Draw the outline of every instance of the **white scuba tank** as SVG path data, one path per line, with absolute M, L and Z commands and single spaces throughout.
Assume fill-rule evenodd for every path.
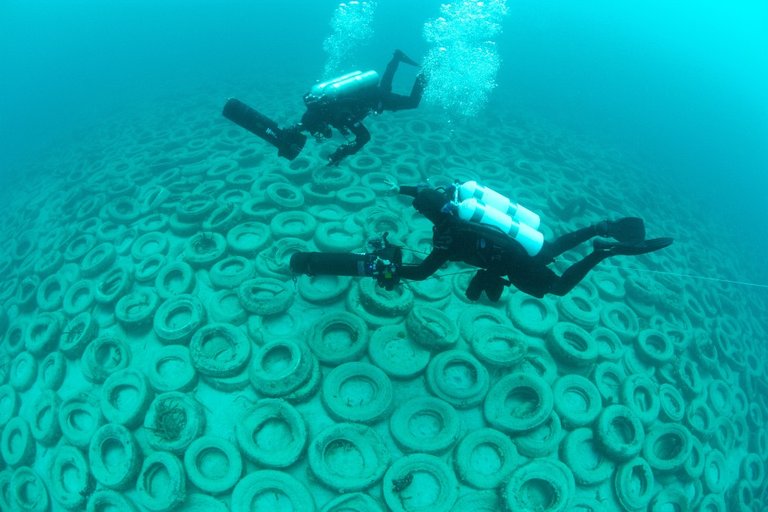
M 492 226 L 497 228 L 521 244 L 530 256 L 535 256 L 542 248 L 544 239 L 543 234 L 528 224 L 514 221 L 508 214 L 489 205 L 480 204 L 476 198 L 472 197 L 458 203 L 457 208 L 458 216 L 463 220 Z
M 474 197 L 479 203 L 490 206 L 503 213 L 505 213 L 518 223 L 526 224 L 534 229 L 538 229 L 540 225 L 540 216 L 519 204 L 513 202 L 508 198 L 499 193 L 472 180 L 461 184 L 458 188 L 458 202 Z
M 355 71 L 327 81 L 314 85 L 311 89 L 309 95 L 311 99 L 316 101 L 321 99 L 326 100 L 332 100 L 344 95 L 357 91 L 378 86 L 379 76 L 376 71 L 371 70 L 365 72 Z

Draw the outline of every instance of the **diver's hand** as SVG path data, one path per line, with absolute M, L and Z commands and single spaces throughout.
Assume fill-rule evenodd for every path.
M 400 191 L 400 187 L 395 178 L 388 176 L 382 181 L 383 191 L 384 195 L 398 195 Z
M 342 159 L 347 155 L 347 150 L 346 152 L 345 146 L 341 146 L 328 157 L 328 161 L 327 166 L 338 166 Z

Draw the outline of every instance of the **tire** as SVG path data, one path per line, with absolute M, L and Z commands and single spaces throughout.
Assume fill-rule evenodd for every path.
M 63 297 L 62 308 L 65 314 L 70 317 L 91 309 L 95 301 L 95 286 L 93 281 L 84 279 L 75 282 L 68 288 Z
M 91 472 L 96 480 L 102 485 L 113 490 L 122 490 L 134 483 L 141 464 L 141 451 L 131 432 L 124 426 L 112 423 L 107 423 L 97 430 L 90 442 L 88 452 L 91 468 Z M 119 461 L 114 455 L 120 453 Z M 113 452 L 111 457 L 109 452 Z
M 596 386 L 587 378 L 574 374 L 561 377 L 554 383 L 553 390 L 555 410 L 562 420 L 564 426 L 569 429 L 588 426 L 594 422 L 602 409 L 602 400 Z
M 385 512 L 378 502 L 366 494 L 359 493 L 354 493 L 342 494 L 324 505 L 320 512 Z
M 199 298 L 193 295 L 182 294 L 168 299 L 160 305 L 155 314 L 153 324 L 154 331 L 161 342 L 168 344 L 186 344 L 196 330 L 204 324 L 207 316 L 205 308 Z
M 256 391 L 268 397 L 284 397 L 297 389 L 309 379 L 312 368 L 312 356 L 304 346 L 287 340 L 277 340 L 260 346 L 252 357 L 248 372 L 250 381 Z
M 369 363 L 352 362 L 339 365 L 326 375 L 322 385 L 322 396 L 323 402 L 330 415 L 338 421 L 343 421 L 367 423 L 375 423 L 388 414 L 391 409 L 393 400 L 393 391 L 391 382 L 384 372 Z
M 423 396 L 409 399 L 395 410 L 390 419 L 390 432 L 397 443 L 406 452 L 421 452 L 435 454 L 439 454 L 447 451 L 455 445 L 462 433 L 461 418 L 455 409 L 448 403 L 435 397 Z
M 194 388 L 198 381 L 198 376 L 192 364 L 188 348 L 180 345 L 168 345 L 157 349 L 153 355 L 153 359 L 147 369 L 147 376 L 152 387 L 157 393 L 164 393 L 174 391 L 186 392 Z
M 486 364 L 496 368 L 511 368 L 522 362 L 526 356 L 527 346 L 524 335 L 512 327 L 500 326 L 487 326 L 479 328 L 469 340 L 472 350 L 479 360 Z
M 35 440 L 44 446 L 50 446 L 57 442 L 61 436 L 61 432 L 58 420 L 58 414 L 61 404 L 61 400 L 55 392 L 50 390 L 45 390 L 40 393 L 32 406 L 31 416 L 30 430 Z
M 497 430 L 486 428 L 482 428 L 468 433 L 459 443 L 456 449 L 454 460 L 459 478 L 468 485 L 477 489 L 483 489 L 490 490 L 498 488 L 510 475 L 512 471 L 524 461 L 509 437 Z
M 0 429 L 5 426 L 8 422 L 18 414 L 20 402 L 16 391 L 11 385 L 2 385 L 0 388 Z
M 63 436 L 69 443 L 78 448 L 86 448 L 89 444 L 91 439 L 102 423 L 102 418 L 100 409 L 96 398 L 90 395 L 81 393 L 70 397 L 62 401 L 58 411 L 58 421 L 61 432 Z M 74 418 L 78 418 L 77 422 Z
M 211 320 L 215 322 L 221 322 L 239 326 L 243 324 L 247 321 L 247 314 L 240 302 L 237 290 L 233 289 L 223 289 L 216 292 L 208 303 L 209 312 Z
M 563 365 L 570 368 L 588 368 L 597 361 L 598 353 L 598 349 L 597 344 L 589 333 L 581 327 L 575 324 L 567 322 L 559 322 L 554 326 L 547 339 L 549 348 L 554 358 Z
M 433 394 L 457 408 L 462 409 L 472 408 L 482 402 L 489 389 L 490 381 L 488 372 L 484 366 L 470 354 L 464 351 L 456 350 L 448 350 L 433 357 L 426 371 L 426 379 L 427 387 Z
M 151 290 L 143 290 L 133 292 L 123 296 L 118 301 L 115 308 L 115 316 L 118 322 L 128 331 L 140 331 L 150 327 L 152 323 L 153 316 L 158 307 L 159 301 L 158 295 Z
M 361 491 L 372 486 L 381 479 L 390 461 L 390 454 L 381 437 L 371 427 L 350 423 L 338 423 L 330 426 L 321 431 L 308 447 L 309 466 L 314 476 L 324 485 L 338 492 Z
M 116 259 L 117 254 L 114 245 L 110 243 L 104 242 L 92 248 L 83 258 L 80 265 L 80 270 L 83 277 L 90 278 L 97 276 L 112 266 Z
M 237 442 L 244 455 L 253 463 L 270 468 L 285 468 L 295 463 L 302 455 L 307 443 L 307 430 L 304 419 L 298 411 L 286 401 L 278 399 L 263 399 L 257 401 L 242 420 L 236 424 L 235 429 Z M 269 425 L 276 426 L 279 422 L 280 428 L 268 428 Z
M 521 510 L 540 510 L 548 512 L 564 512 L 568 511 L 575 494 L 575 483 L 572 472 L 560 461 L 548 459 L 543 459 L 532 461 L 514 470 L 509 480 L 502 488 L 502 498 L 509 512 Z
M 192 337 L 189 347 L 192 363 L 198 372 L 207 377 L 222 378 L 231 377 L 241 372 L 248 364 L 251 354 L 251 342 L 239 328 L 228 324 L 218 323 L 212 323 L 199 328 Z
M 458 497 L 458 484 L 455 475 L 449 466 L 438 457 L 431 455 L 418 453 L 404 456 L 398 459 L 392 464 L 386 472 L 383 479 L 383 495 L 390 512 L 412 512 L 419 510 L 434 512 L 450 512 Z M 412 499 L 420 505 L 416 509 L 407 505 Z
M 313 498 L 309 491 L 304 485 L 289 474 L 273 470 L 258 470 L 247 475 L 236 485 L 232 493 L 231 510 L 236 511 L 255 510 L 255 503 L 267 494 L 286 510 L 290 510 L 306 512 L 312 512 L 316 510 Z
M 21 416 L 17 416 L 8 421 L 3 430 L 0 439 L 0 452 L 5 463 L 14 468 L 25 465 L 29 465 L 34 462 L 36 445 L 28 423 Z
M 382 326 L 375 330 L 368 345 L 368 355 L 374 364 L 392 378 L 405 380 L 414 378 L 424 371 L 430 361 L 430 352 L 413 342 L 402 325 Z
M 440 351 L 451 348 L 456 344 L 458 337 L 458 331 L 453 320 L 445 313 L 441 310 L 428 306 L 415 306 L 410 312 L 406 318 L 406 327 L 410 336 L 420 345 L 430 350 Z
M 28 467 L 20 467 L 14 471 L 9 484 L 10 510 L 15 511 L 17 510 L 27 512 L 45 512 L 49 510 L 50 500 L 47 489 L 42 478 L 32 469 Z
M 533 459 L 543 458 L 552 455 L 556 453 L 564 435 L 562 425 L 558 414 L 553 410 L 545 421 L 538 426 L 530 430 L 516 434 L 514 440 L 520 454 Z
M 645 459 L 657 475 L 670 474 L 675 473 L 683 467 L 691 452 L 691 434 L 683 425 L 659 422 L 653 426 L 646 435 L 642 453 Z
M 228 256 L 215 263 L 209 272 L 209 277 L 215 288 L 233 289 L 237 288 L 245 281 L 253 277 L 254 271 L 253 265 L 249 260 L 242 256 Z
M 613 475 L 615 468 L 615 463 L 604 456 L 595 438 L 593 430 L 589 428 L 577 428 L 569 433 L 565 438 L 561 448 L 561 459 L 571 470 L 577 483 L 581 486 L 594 486 L 606 481 Z
M 152 399 L 147 378 L 142 372 L 128 368 L 111 374 L 105 381 L 101 388 L 100 408 L 104 416 L 109 422 L 122 425 L 132 430 L 140 425 Z
M 184 462 L 187 478 L 204 493 L 214 495 L 226 492 L 233 488 L 240 478 L 243 471 L 243 461 L 240 453 L 231 442 L 211 436 L 204 436 L 194 440 L 184 453 Z M 211 471 L 204 459 L 206 457 L 213 457 L 217 467 L 215 471 Z M 226 465 L 223 470 L 221 466 L 224 460 Z
M 366 351 L 368 343 L 368 329 L 365 323 L 352 313 L 344 312 L 337 312 L 320 317 L 310 328 L 307 337 L 307 343 L 310 349 L 320 362 L 329 365 L 338 365 L 342 363 L 358 360 L 362 354 Z
M 270 222 L 270 231 L 275 239 L 290 237 L 294 237 L 306 240 L 311 239 L 316 229 L 318 224 L 315 218 L 308 213 L 298 210 L 296 211 L 282 211 L 273 217 Z
M 19 392 L 23 392 L 29 390 L 34 383 L 37 375 L 37 363 L 34 357 L 28 352 L 25 351 L 18 354 L 11 363 L 9 382 L 12 387 Z
M 72 359 L 81 357 L 86 347 L 93 339 L 96 335 L 97 331 L 97 325 L 92 315 L 87 312 L 83 312 L 68 321 L 63 330 L 59 342 L 59 348 L 64 355 Z
M 196 281 L 193 267 L 182 261 L 172 261 L 160 269 L 155 279 L 155 290 L 160 298 L 167 300 L 180 296 L 192 293 L 195 288 Z
M 274 278 L 264 277 L 260 277 L 243 281 L 238 288 L 238 294 L 243 308 L 250 313 L 263 316 L 277 315 L 283 313 L 291 307 L 295 297 L 295 293 L 289 286 L 287 282 Z
M 253 257 L 268 245 L 271 239 L 271 234 L 267 225 L 263 223 L 254 221 L 249 221 L 237 225 L 228 231 L 226 237 L 226 242 L 230 250 L 235 253 L 247 257 Z
M 155 280 L 161 269 L 167 265 L 167 260 L 165 256 L 161 254 L 154 254 L 143 259 L 137 262 L 135 267 L 134 274 L 135 280 L 141 284 L 154 283 Z
M 610 405 L 604 408 L 599 417 L 596 432 L 596 436 L 600 444 L 610 458 L 619 462 L 628 460 L 639 454 L 645 439 L 645 433 L 641 421 L 631 409 L 623 405 Z
M 299 275 L 297 282 L 297 287 L 299 295 L 305 300 L 314 304 L 328 304 L 341 299 L 348 290 L 351 282 L 352 278 L 347 276 L 319 276 Z
M 114 304 L 119 298 L 128 293 L 133 284 L 133 272 L 131 267 L 125 264 L 119 262 L 105 273 L 101 274 L 96 284 L 95 297 L 97 303 L 107 306 Z
M 512 373 L 501 378 L 490 390 L 486 397 L 484 404 L 484 416 L 491 426 L 507 433 L 518 433 L 533 429 L 546 421 L 553 409 L 553 394 L 549 384 L 540 377 L 524 373 Z
M 186 481 L 183 465 L 177 457 L 169 453 L 163 452 L 154 452 L 147 456 L 144 460 L 137 479 L 136 490 L 138 500 L 141 506 L 152 512 L 168 512 L 174 509 L 183 502 L 186 496 Z M 161 485 L 152 482 L 153 478 L 158 475 L 163 476 Z
M 622 302 L 609 302 L 604 305 L 600 313 L 602 325 L 621 339 L 621 342 L 628 345 L 633 343 L 639 332 L 639 322 L 638 317 L 634 310 Z
M 181 392 L 169 392 L 158 395 L 151 403 L 144 420 L 147 441 L 152 448 L 159 451 L 166 451 L 177 454 L 183 453 L 194 439 L 198 438 L 205 431 L 206 418 L 202 406 L 193 398 Z
M 85 509 L 86 497 L 92 489 L 92 484 L 89 465 L 81 451 L 69 445 L 62 445 L 55 450 L 50 467 L 50 477 L 48 484 L 52 498 L 65 509 L 72 510 L 81 510 Z
M 54 349 L 60 335 L 62 324 L 62 318 L 60 314 L 54 313 L 39 313 L 27 325 L 25 339 L 25 347 L 28 352 L 36 356 L 41 356 L 48 353 Z
M 83 377 L 91 383 L 103 383 L 109 375 L 113 373 L 128 367 L 130 363 L 131 353 L 127 344 L 121 339 L 110 336 L 99 336 L 88 345 L 83 353 L 81 360 L 81 366 Z
M 655 480 L 653 471 L 646 461 L 640 457 L 637 457 L 620 465 L 616 471 L 614 477 L 614 491 L 619 505 L 625 510 L 646 510 L 649 503 L 653 496 Z

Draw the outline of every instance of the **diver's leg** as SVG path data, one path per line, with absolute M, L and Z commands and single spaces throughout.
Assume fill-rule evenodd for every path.
M 387 65 L 379 83 L 379 89 L 384 97 L 391 92 L 393 79 L 396 71 L 397 71 L 400 60 L 397 50 Z
M 393 111 L 412 109 L 417 108 L 422 98 L 426 82 L 424 75 L 420 73 L 416 78 L 409 96 L 400 95 L 389 92 L 382 94 L 381 101 L 381 106 L 382 110 Z
M 611 255 L 608 251 L 594 251 L 581 260 L 572 265 L 557 279 L 553 281 L 548 292 L 558 296 L 562 296 L 568 293 L 599 263 Z
M 545 264 L 550 262 L 556 257 L 568 250 L 573 248 L 582 243 L 598 235 L 598 231 L 595 225 L 580 229 L 573 232 L 562 235 L 552 242 L 545 242 L 540 252 L 535 258 Z

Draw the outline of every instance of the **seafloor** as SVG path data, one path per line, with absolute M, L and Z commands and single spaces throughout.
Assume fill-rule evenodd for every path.
M 768 507 L 764 473 L 768 455 L 765 302 L 746 287 L 677 275 L 740 276 L 738 253 L 707 243 L 717 223 L 671 189 L 659 173 L 614 150 L 546 124 L 499 111 L 468 123 L 451 123 L 427 110 L 382 115 L 367 122 L 374 138 L 367 148 L 335 169 L 322 164 L 334 143 L 310 143 L 293 163 L 277 158 L 273 149 L 219 116 L 224 94 L 207 91 L 108 119 L 79 133 L 22 169 L 25 177 L 5 193 L 0 285 L 0 510 L 401 511 L 759 511 Z M 386 292 L 367 279 L 290 276 L 286 261 L 296 250 L 357 251 L 381 231 L 406 248 L 406 258 L 421 258 L 430 249 L 431 227 L 405 200 L 385 193 L 390 178 L 404 184 L 474 178 L 542 214 L 546 237 L 608 217 L 643 216 L 651 236 L 675 236 L 675 245 L 655 254 L 606 260 L 567 297 L 538 299 L 507 289 L 499 303 L 469 303 L 462 295 L 472 271 L 453 263 L 431 279 Z M 282 121 L 293 115 L 264 93 L 247 99 Z M 591 249 L 587 245 L 555 263 L 560 271 Z

